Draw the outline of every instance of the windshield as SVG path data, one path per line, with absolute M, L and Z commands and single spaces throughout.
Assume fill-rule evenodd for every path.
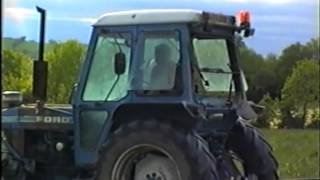
M 202 95 L 209 94 L 225 94 L 234 91 L 234 85 L 232 79 L 232 75 L 230 67 L 230 59 L 227 46 L 227 43 L 225 39 L 201 39 L 193 38 L 193 44 L 195 56 L 196 61 L 194 67 L 196 67 L 194 74 L 195 83 L 198 88 L 198 93 Z
M 93 55 L 92 60 L 85 87 L 83 95 L 83 100 L 88 101 L 114 101 L 119 100 L 127 95 L 129 87 L 128 79 L 131 56 L 131 34 L 127 33 L 100 33 L 96 41 L 95 48 Z M 125 73 L 120 76 L 116 84 L 117 75 L 114 71 L 114 59 L 115 55 L 120 52 L 124 53 L 126 58 L 126 68 Z

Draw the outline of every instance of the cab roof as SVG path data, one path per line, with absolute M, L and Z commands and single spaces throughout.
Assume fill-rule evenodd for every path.
M 127 25 L 150 24 L 178 23 L 201 23 L 205 19 L 209 19 L 219 21 L 221 24 L 222 20 L 229 25 L 233 24 L 232 20 L 232 16 L 226 16 L 221 14 L 207 13 L 203 11 L 188 9 L 147 9 L 143 10 L 139 10 L 125 11 L 113 12 L 104 14 L 100 17 L 99 17 L 94 26 L 104 26 Z

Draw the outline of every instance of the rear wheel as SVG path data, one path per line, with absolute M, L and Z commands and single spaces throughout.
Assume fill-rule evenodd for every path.
M 228 145 L 231 150 L 236 153 L 238 157 L 242 159 L 244 168 L 246 175 L 255 175 L 260 180 L 277 180 L 279 179 L 277 174 L 278 164 L 272 153 L 272 148 L 263 137 L 261 133 L 258 132 L 255 128 L 244 122 L 239 121 L 235 125 L 233 129 L 228 138 Z
M 215 166 L 215 160 L 201 140 L 195 135 L 174 129 L 170 125 L 156 121 L 135 121 L 128 124 L 125 124 L 115 132 L 109 139 L 101 154 L 100 163 L 97 180 L 196 180 L 218 180 L 217 172 Z

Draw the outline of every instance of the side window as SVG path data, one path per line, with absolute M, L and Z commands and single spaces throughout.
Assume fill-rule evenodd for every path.
M 230 59 L 227 46 L 227 43 L 225 39 L 193 39 L 193 45 L 195 52 L 196 57 L 199 71 L 203 77 L 202 78 L 206 80 L 209 85 L 207 85 L 200 77 L 196 77 L 197 83 L 201 83 L 204 91 L 209 92 L 219 92 L 223 93 L 225 92 L 229 92 L 230 86 L 231 81 L 232 83 L 232 75 L 230 67 L 229 68 Z M 193 73 L 197 76 L 200 76 L 198 71 L 198 73 Z M 232 87 L 234 88 L 234 84 Z
M 129 87 L 128 80 L 131 55 L 131 37 L 129 33 L 112 33 L 108 34 L 101 34 L 97 39 L 92 61 L 91 62 L 91 66 L 88 74 L 84 92 L 82 97 L 84 101 L 115 101 L 120 99 L 126 96 Z M 116 53 L 123 52 L 126 56 L 126 69 L 125 73 L 120 76 L 118 81 L 116 83 L 117 76 L 114 71 L 114 58 Z
M 140 59 L 141 59 L 139 67 L 140 79 L 142 83 L 138 88 L 141 90 L 151 90 L 155 91 L 162 90 L 170 90 L 174 89 L 176 83 L 177 79 L 176 75 L 179 67 L 180 55 L 180 48 L 179 33 L 174 31 L 170 32 L 153 33 L 144 33 L 143 44 L 143 50 L 140 54 Z

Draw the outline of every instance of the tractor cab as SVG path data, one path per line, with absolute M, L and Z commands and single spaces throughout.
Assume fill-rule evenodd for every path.
M 247 126 L 243 121 L 257 118 L 255 113 L 246 99 L 245 91 L 247 87 L 244 75 L 239 65 L 238 44 L 239 36 L 247 37 L 253 35 L 254 31 L 250 26 L 250 14 L 242 10 L 237 17 L 194 10 L 179 9 L 161 10 L 143 10 L 108 13 L 101 16 L 94 25 L 85 60 L 82 66 L 79 79 L 72 91 L 69 105 L 46 105 L 47 62 L 43 61 L 45 16 L 45 10 L 38 7 L 41 17 L 39 60 L 34 63 L 33 93 L 36 104 L 21 105 L 20 93 L 11 91 L 3 94 L 7 108 L 2 110 L 2 168 L 5 179 L 48 180 L 72 179 L 95 180 L 196 180 L 243 179 L 255 179 L 252 174 L 260 179 L 277 180 L 277 164 L 271 154 L 270 147 L 256 130 Z M 245 173 L 238 169 L 234 162 L 233 152 L 240 157 Z
M 242 29 L 236 25 L 235 17 L 192 10 L 143 10 L 139 11 L 129 11 L 105 14 L 95 23 L 92 37 L 82 78 L 80 82 L 81 96 L 77 96 L 77 101 L 119 101 L 131 93 L 140 97 L 153 97 L 168 97 L 172 100 L 184 96 L 185 100 L 192 100 L 194 95 L 203 96 L 211 96 L 228 91 L 236 92 L 237 96 L 242 96 L 244 89 L 241 77 L 241 71 L 238 65 L 237 51 L 235 41 L 235 34 L 243 30 L 252 31 L 249 25 Z M 118 67 L 116 57 L 122 57 L 124 71 L 120 74 L 116 73 L 114 67 Z
M 227 112 L 234 107 L 246 101 L 245 93 L 246 85 L 244 76 L 238 64 L 238 53 L 236 41 L 237 34 L 244 32 L 245 36 L 253 35 L 253 31 L 250 27 L 249 12 L 241 12 L 241 22 L 236 22 L 236 17 L 193 10 L 183 10 L 144 10 L 109 13 L 102 15 L 93 26 L 93 31 L 88 50 L 86 60 L 83 65 L 80 80 L 73 94 L 73 103 L 76 134 L 80 134 L 80 140 L 76 141 L 78 157 L 95 154 L 97 147 L 101 146 L 112 129 L 116 128 L 130 117 L 145 118 L 174 119 L 172 121 L 185 126 L 193 127 L 197 122 L 193 118 L 202 118 L 209 119 L 210 116 Z M 79 159 L 78 164 L 87 163 L 84 159 Z

